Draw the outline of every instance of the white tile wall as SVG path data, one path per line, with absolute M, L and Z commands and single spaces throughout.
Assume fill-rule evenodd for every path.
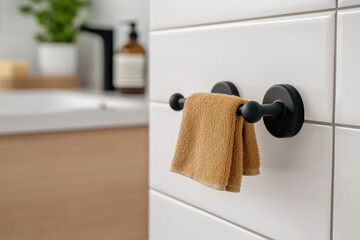
M 332 8 L 336 5 L 336 0 L 304 0 L 300 1 L 294 0 L 259 0 L 255 1 L 251 0 L 229 0 L 225 1 L 219 0 L 212 0 L 208 1 L 202 0 L 152 0 L 151 5 L 151 29 L 157 29 L 184 26 L 218 22 L 268 16 L 289 13 L 309 11 Z
M 357 107 L 360 103 L 360 0 L 319 1 L 245 1 L 227 1 L 177 0 L 171 1 L 151 0 L 151 106 L 150 187 L 220 217 L 274 239 L 351 239 L 358 239 L 360 234 L 357 224 L 360 217 L 359 165 L 360 115 Z M 245 177 L 240 194 L 235 194 L 216 191 L 169 171 L 179 129 L 182 113 L 172 111 L 166 102 L 172 93 L 179 92 L 187 96 L 194 92 L 209 91 L 216 81 L 234 81 L 243 97 L 259 101 L 268 87 L 276 82 L 293 84 L 299 89 L 305 103 L 307 122 L 297 137 L 289 139 L 277 139 L 270 136 L 261 122 L 256 124 L 262 161 L 260 177 Z M 303 14 L 299 12 L 321 10 L 321 13 Z M 164 214 L 159 207 L 152 209 L 153 213 Z M 182 217 L 181 213 L 173 211 L 173 215 Z M 172 201 L 171 197 L 166 197 L 167 204 Z M 335 25 L 334 11 L 338 13 Z M 172 226 L 163 219 L 162 224 Z
M 21 15 L 18 10 L 18 7 L 22 4 L 26 2 L 26 0 L 0 0 L 0 59 L 29 59 L 32 63 L 32 72 L 35 73 L 37 68 L 36 57 L 36 44 L 33 38 L 34 33 L 37 29 L 35 22 L 31 18 Z
M 128 35 L 129 29 L 127 24 L 123 23 L 123 21 L 131 20 L 135 20 L 138 24 L 139 36 L 139 40 L 146 48 L 148 45 L 149 19 L 149 0 L 93 0 L 93 3 L 88 14 L 88 23 L 96 25 L 113 27 L 117 30 L 116 35 L 116 46 L 123 46 L 128 40 Z
M 359 170 L 360 168 L 360 150 L 359 146 L 360 140 L 360 129 L 354 129 L 337 127 L 336 130 L 335 153 L 335 183 L 334 188 L 335 192 L 334 199 L 334 240 L 354 240 L 359 239 L 360 233 L 359 223 L 360 215 L 360 186 L 359 188 L 360 180 Z
M 353 125 L 360 126 L 360 115 L 356 107 L 360 104 L 360 86 L 359 82 L 360 74 L 360 49 L 359 45 L 360 39 L 360 8 L 350 8 L 338 12 L 337 57 L 336 99 L 336 124 L 342 124 L 349 125 L 349 128 L 336 127 L 335 136 L 335 159 L 334 192 L 333 240 L 345 239 L 354 240 L 359 238 L 360 232 L 357 223 L 360 217 L 360 205 L 359 207 L 360 195 L 359 186 L 360 180 L 358 172 L 360 168 L 359 159 L 359 153 L 360 131 L 357 127 L 350 128 Z M 360 1 L 344 0 L 339 1 L 339 6 L 347 6 L 360 4 Z
M 360 4 L 360 0 L 338 0 L 338 6 L 340 7 L 344 7 L 358 5 Z
M 150 187 L 169 194 L 231 221 L 274 239 L 317 239 L 329 239 L 330 235 L 331 172 L 332 167 L 332 128 L 327 126 L 305 124 L 298 136 L 288 139 L 277 139 L 270 135 L 265 128 L 262 122 L 256 124 L 257 135 L 261 157 L 261 174 L 253 177 L 244 177 L 241 192 L 237 194 L 218 191 L 204 186 L 183 176 L 170 172 L 170 167 L 180 126 L 182 113 L 171 110 L 168 104 L 152 103 L 150 110 Z
M 30 60 L 32 67 L 32 73 L 37 74 L 37 44 L 33 39 L 34 32 L 37 31 L 37 26 L 32 17 L 22 15 L 18 13 L 18 7 L 27 0 L 0 0 L 0 59 L 26 59 Z M 139 25 L 139 34 L 141 44 L 147 48 L 148 44 L 149 14 L 149 0 L 93 0 L 93 4 L 88 13 L 88 23 L 97 26 L 103 26 L 115 28 L 117 32 L 115 41 L 117 47 L 122 45 L 127 41 L 128 27 L 119 25 L 122 20 L 136 20 Z M 85 33 L 80 35 L 78 42 L 80 54 L 79 64 L 80 71 L 84 86 L 96 89 L 100 89 L 102 85 L 103 70 L 102 67 L 102 43 L 99 38 Z
M 150 239 L 159 240 L 217 240 L 221 239 L 228 240 L 263 240 L 265 239 L 230 223 L 215 217 L 198 209 L 178 201 L 152 190 L 150 193 Z
M 319 14 L 310 14 L 279 18 L 232 23 L 155 32 L 151 33 L 151 54 L 150 58 L 151 70 L 150 76 L 152 81 L 150 90 L 151 100 L 167 102 L 172 93 L 179 92 L 187 96 L 193 93 L 202 91 L 208 92 L 217 81 L 233 81 L 237 86 L 242 97 L 253 100 L 262 101 L 264 94 L 270 86 L 280 83 L 286 83 L 294 85 L 302 95 L 305 106 L 305 117 L 309 120 L 331 122 L 332 116 L 334 57 L 334 32 L 335 20 L 333 11 Z
M 337 53 L 337 70 L 336 93 L 336 122 L 343 124 L 360 125 L 360 115 L 357 111 L 355 106 L 360 106 L 360 48 L 360 8 L 345 10 L 339 11 L 338 18 L 338 30 Z
M 147 50 L 148 46 L 149 19 L 149 0 L 94 0 L 91 8 L 88 14 L 88 24 L 96 26 L 112 27 L 117 31 L 115 37 L 115 48 L 122 47 L 127 42 L 129 29 L 127 25 L 122 25 L 121 22 L 128 20 L 136 20 L 138 24 L 139 36 L 139 41 Z M 100 89 L 102 85 L 103 72 L 102 65 L 102 41 L 97 37 L 90 34 L 84 34 L 79 38 L 80 52 L 81 56 L 80 68 L 81 76 L 86 79 L 85 86 L 96 89 Z

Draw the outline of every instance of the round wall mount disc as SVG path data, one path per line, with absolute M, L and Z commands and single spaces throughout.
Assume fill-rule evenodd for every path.
M 216 93 L 225 94 L 229 95 L 240 96 L 238 91 L 236 87 L 233 83 L 227 81 L 223 81 L 216 84 L 211 91 L 211 93 Z
M 279 138 L 283 138 L 295 136 L 301 129 L 304 121 L 304 108 L 302 99 L 300 95 L 296 89 L 292 86 L 287 84 L 279 84 L 271 87 L 266 93 L 263 100 L 263 104 L 268 104 L 276 102 L 281 102 L 285 105 L 286 109 L 285 114 L 280 117 L 263 117 L 263 120 L 268 131 L 274 136 Z

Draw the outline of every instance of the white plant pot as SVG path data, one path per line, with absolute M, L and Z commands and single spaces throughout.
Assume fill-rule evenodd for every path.
M 75 75 L 77 72 L 78 53 L 76 44 L 58 43 L 41 43 L 38 47 L 38 57 L 39 71 L 41 75 L 50 76 L 68 76 Z

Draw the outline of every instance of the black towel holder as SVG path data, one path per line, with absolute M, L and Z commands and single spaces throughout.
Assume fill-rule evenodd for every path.
M 236 114 L 244 117 L 245 121 L 252 123 L 258 122 L 262 117 L 268 131 L 274 136 L 280 138 L 293 137 L 301 130 L 304 120 L 304 107 L 302 99 L 297 90 L 292 86 L 288 84 L 277 84 L 268 89 L 263 99 L 262 105 L 254 101 L 250 101 L 245 104 L 238 107 Z M 216 93 L 240 96 L 236 86 L 231 82 L 218 82 L 212 89 L 211 93 Z M 171 96 L 169 103 L 172 109 L 176 111 L 179 111 L 183 109 L 186 99 L 181 93 L 176 93 Z

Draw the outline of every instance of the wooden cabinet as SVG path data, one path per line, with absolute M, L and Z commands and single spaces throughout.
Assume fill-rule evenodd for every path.
M 147 240 L 148 182 L 148 131 L 146 127 L 115 129 L 28 135 L 6 136 L 0 137 L 0 240 L 6 240 L 135 240 Z

